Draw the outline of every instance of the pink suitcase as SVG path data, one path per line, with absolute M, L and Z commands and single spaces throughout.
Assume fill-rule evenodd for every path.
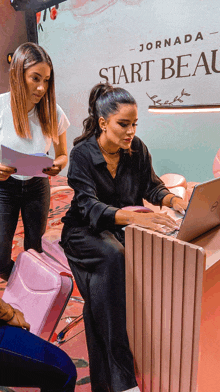
M 73 282 L 71 274 L 58 263 L 43 253 L 40 254 L 31 249 L 20 253 L 17 259 L 4 292 L 2 299 L 23 312 L 27 321 L 31 326 L 30 331 L 48 341 L 52 338 L 55 329 L 62 315 L 70 297 L 73 289 Z
M 42 248 L 45 254 L 54 260 L 57 264 L 61 268 L 65 271 L 72 276 L 74 282 L 74 278 L 73 276 L 63 249 L 59 244 L 60 239 L 61 235 L 61 228 L 55 228 L 53 229 L 45 231 L 47 232 L 43 235 L 42 240 Z M 75 283 L 74 285 L 73 298 L 74 299 L 78 302 L 82 302 L 82 298 L 80 293 Z
M 72 273 L 68 263 L 68 261 L 64 253 L 63 249 L 59 244 L 61 233 L 61 229 L 59 228 L 55 228 L 53 229 L 45 231 L 47 232 L 43 235 L 42 240 L 42 248 L 45 254 L 52 258 L 55 261 L 59 264 L 60 268 L 63 268 L 63 270 L 72 275 Z
M 45 254 L 47 255 L 60 265 L 60 268 L 62 268 L 69 272 L 68 273 L 72 274 L 71 270 L 69 266 L 68 261 L 64 253 L 63 248 L 59 244 L 61 233 L 61 228 L 55 228 L 47 231 L 42 238 L 42 247 Z M 64 341 L 66 334 L 70 332 L 77 324 L 83 320 L 83 314 L 81 313 L 78 317 L 73 319 L 73 321 L 64 328 L 57 336 L 57 340 L 60 344 Z M 79 303 L 84 304 L 84 300 L 83 300 L 79 291 L 76 285 L 74 285 L 74 290 L 72 299 Z

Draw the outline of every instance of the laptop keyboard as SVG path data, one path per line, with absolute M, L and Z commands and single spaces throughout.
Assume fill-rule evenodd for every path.
M 175 230 L 175 231 L 170 232 L 165 235 L 170 236 L 174 238 L 177 238 L 177 236 L 179 232 L 179 230 Z
M 172 237 L 176 238 L 179 232 L 179 230 L 175 229 L 176 230 L 171 230 L 170 228 L 166 226 L 162 226 L 162 227 L 165 231 L 164 234 L 168 236 L 172 236 Z M 180 226 L 182 222 L 183 218 L 183 217 L 176 220 L 176 224 L 180 227 Z

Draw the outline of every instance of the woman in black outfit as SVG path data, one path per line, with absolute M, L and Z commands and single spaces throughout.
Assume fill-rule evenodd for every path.
M 151 163 L 151 157 L 146 146 L 135 134 L 137 123 L 137 105 L 133 97 L 126 90 L 119 88 L 114 88 L 108 84 L 98 84 L 91 91 L 89 101 L 89 116 L 83 121 L 84 129 L 83 134 L 74 141 L 75 147 L 71 150 L 68 177 L 68 184 L 74 189 L 75 193 L 69 210 L 63 219 L 64 225 L 61 242 L 73 273 L 80 292 L 85 301 L 84 312 L 84 317 L 90 364 L 91 383 L 93 392 L 104 392 L 139 391 L 135 377 L 133 363 L 133 359 L 129 346 L 126 330 L 124 240 L 124 232 L 121 227 L 133 223 L 154 230 L 163 231 L 163 225 L 174 229 L 176 224 L 168 215 L 160 213 L 139 213 L 121 209 L 126 206 L 143 205 L 143 198 L 156 205 L 163 205 L 171 207 L 183 213 L 187 205 L 182 199 L 171 194 L 162 181 L 156 176 Z

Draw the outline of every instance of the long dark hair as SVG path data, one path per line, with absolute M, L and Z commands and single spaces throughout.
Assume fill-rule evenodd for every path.
M 34 43 L 28 42 L 19 46 L 14 53 L 10 66 L 9 77 L 11 97 L 11 107 L 15 129 L 19 137 L 26 138 L 31 138 L 31 135 L 29 127 L 27 107 L 26 100 L 26 91 L 24 74 L 26 70 L 35 65 L 42 62 L 46 63 L 50 68 L 50 77 L 47 92 L 36 105 L 37 111 L 43 134 L 49 137 L 52 137 L 55 142 L 58 142 L 58 130 L 55 95 L 54 76 L 52 61 L 46 51 L 40 46 Z
M 135 100 L 131 94 L 126 90 L 122 88 L 114 87 L 108 83 L 99 83 L 93 87 L 90 93 L 89 100 L 89 106 L 88 111 L 89 115 L 83 122 L 83 131 L 82 135 L 74 139 L 74 146 L 80 142 L 85 139 L 87 139 L 93 135 L 100 136 L 102 131 L 99 126 L 99 118 L 102 117 L 107 121 L 108 116 L 117 112 L 120 104 L 126 104 L 137 105 Z

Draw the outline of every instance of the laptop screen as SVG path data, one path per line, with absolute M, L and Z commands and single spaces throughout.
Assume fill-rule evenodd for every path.
M 210 230 L 220 224 L 220 177 L 212 180 L 205 182 L 195 186 L 192 194 L 184 217 L 178 233 L 177 238 L 184 241 L 188 241 L 192 240 Z

